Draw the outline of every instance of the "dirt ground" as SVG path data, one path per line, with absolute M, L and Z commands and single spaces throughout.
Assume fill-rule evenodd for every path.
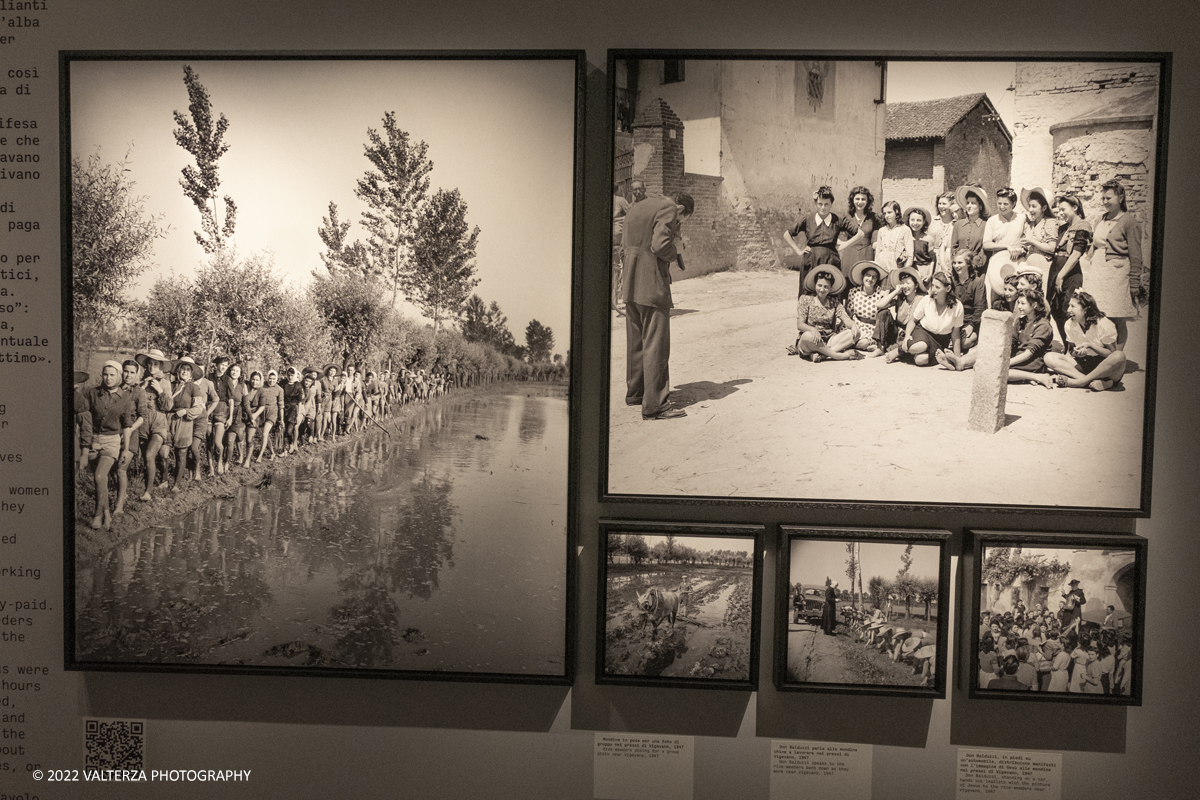
M 673 403 L 687 411 L 687 418 L 643 422 L 639 408 L 625 406 L 625 318 L 613 315 L 609 436 L 609 488 L 610 493 L 936 504 L 963 503 L 1137 508 L 1139 503 L 1147 327 L 1145 319 L 1131 323 L 1127 354 L 1132 364 L 1121 391 L 1049 390 L 1035 384 L 1008 384 L 1006 426 L 993 435 L 967 430 L 973 371 L 958 373 L 872 359 L 814 364 L 784 352 L 795 339 L 796 272 L 723 272 L 678 282 L 673 287 L 671 375 Z
M 817 625 L 788 623 L 787 681 L 902 686 L 922 686 L 923 675 L 914 673 L 912 664 L 892 661 L 889 656 L 854 640 L 858 637 L 840 624 L 834 636 L 825 636 Z M 910 624 L 909 627 L 925 629 L 926 625 Z

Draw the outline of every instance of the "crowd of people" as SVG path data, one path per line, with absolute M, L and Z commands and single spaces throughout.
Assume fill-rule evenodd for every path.
M 936 638 L 932 633 L 916 629 L 910 629 L 889 622 L 887 613 L 877 606 L 870 612 L 849 606 L 842 609 L 846 626 L 858 634 L 857 639 L 865 648 L 874 649 L 885 654 L 894 662 L 910 663 L 914 674 L 922 675 L 922 686 L 933 686 L 934 660 L 937 654 Z
M 1018 603 L 1013 610 L 1000 613 L 982 612 L 979 619 L 978 686 L 985 689 L 1042 692 L 1058 692 L 1128 696 L 1131 692 L 1133 673 L 1133 631 L 1120 622 L 1112 605 L 1106 607 L 1103 623 L 1085 623 L 1082 619 L 1082 607 L 1086 602 L 1077 580 L 1072 580 L 1056 611 L 1037 604 L 1031 611 Z
M 1108 390 L 1119 384 L 1126 368 L 1127 321 L 1137 316 L 1143 267 L 1140 229 L 1128 208 L 1123 184 L 1109 180 L 1100 188 L 1104 212 L 1093 224 L 1076 194 L 1053 196 L 1037 187 L 1020 192 L 1001 188 L 993 202 L 982 187 L 967 185 L 937 197 L 936 216 L 918 206 L 903 211 L 896 201 L 887 201 L 877 215 L 872 192 L 863 186 L 852 188 L 845 217 L 833 212 L 835 197 L 828 186 L 814 192 L 815 211 L 802 218 L 782 236 L 800 257 L 801 279 L 796 321 L 798 337 L 788 352 L 814 362 L 881 356 L 887 360 L 959 371 L 972 368 L 983 312 L 989 308 L 1012 312 L 1018 317 L 1012 339 L 1009 381 L 1031 381 L 1044 386 Z
M 274 369 L 246 371 L 229 356 L 218 356 L 205 369 L 190 356 L 170 360 L 160 349 L 150 349 L 122 362 L 111 360 L 102 365 L 99 384 L 90 385 L 88 373 L 76 371 L 74 377 L 75 460 L 80 474 L 92 471 L 96 502 L 91 528 L 110 527 L 113 516 L 122 514 L 128 501 L 129 471 L 144 475 L 143 502 L 150 500 L 154 489 L 181 492 L 186 481 L 222 475 L 231 469 L 297 453 L 301 446 L 335 440 L 381 422 L 407 404 L 432 400 L 455 388 L 502 378 L 495 369 L 481 373 L 438 365 L 431 369 L 361 370 L 356 365 Z M 115 503 L 110 509 L 109 486 L 115 465 L 117 489 Z

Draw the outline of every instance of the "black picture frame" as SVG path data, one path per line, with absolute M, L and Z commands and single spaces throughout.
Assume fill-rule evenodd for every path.
M 758 686 L 764 532 L 762 525 L 601 520 L 599 524 L 596 647 L 596 684 L 756 691 Z M 642 537 L 671 537 L 679 544 L 703 552 L 702 544 L 731 546 L 733 539 L 742 543 L 735 556 L 732 546 L 720 563 L 668 559 L 665 564 L 652 558 L 653 546 Z M 638 537 L 644 546 L 644 558 L 608 548 L 614 537 Z M 705 605 L 704 614 L 721 614 L 720 619 L 700 620 L 686 613 L 699 614 Z M 655 595 L 665 585 L 686 587 Z M 696 643 L 698 631 L 715 628 Z M 644 595 L 652 605 L 647 609 L 638 605 Z M 695 593 L 700 591 L 703 602 L 693 602 Z M 652 627 L 650 641 L 646 641 L 646 629 Z
M 923 529 L 844 528 L 780 525 L 777 561 L 773 671 L 775 687 L 780 691 L 815 692 L 943 699 L 946 693 L 950 622 L 950 531 Z M 862 586 L 862 595 L 852 585 L 849 608 L 839 602 L 831 646 L 824 643 L 823 614 L 828 586 L 823 590 L 819 582 L 792 579 L 814 573 L 804 562 L 824 564 L 816 569 L 839 583 L 847 577 L 851 546 L 855 546 L 856 580 Z M 936 621 L 920 620 L 921 594 L 909 595 L 912 607 L 906 607 L 903 595 L 890 587 L 898 581 L 893 579 L 916 547 L 931 549 L 917 556 L 924 568 L 910 560 L 907 575 L 912 575 L 912 591 L 918 592 L 931 578 L 937 582 L 925 610 L 930 616 L 936 607 Z M 819 660 L 828 665 L 828 677 L 802 680 L 792 664 L 808 664 Z M 888 608 L 872 599 L 872 580 L 885 579 L 882 597 L 892 598 Z M 882 558 L 897 569 L 890 576 L 872 575 L 863 580 L 868 571 L 877 571 Z M 890 683 L 838 679 L 856 675 L 873 675 Z M 794 592 L 794 583 L 800 583 L 801 593 Z M 905 626 L 898 624 L 903 610 Z M 807 621 L 799 623 L 797 613 Z
M 981 530 L 967 530 L 966 547 L 972 558 L 969 579 L 963 584 L 966 595 L 962 604 L 965 614 L 959 634 L 968 650 L 962 662 L 969 666 L 962 678 L 971 699 L 1123 706 L 1141 706 L 1142 700 L 1148 541 L 1136 535 Z M 1079 585 L 1085 596 L 1084 606 L 1097 606 L 1096 597 L 1104 597 L 1104 607 L 1115 606 L 1110 623 L 1096 608 L 1084 608 L 1078 628 L 1092 640 L 1105 637 L 1104 630 L 1112 630 L 1117 647 L 1108 688 L 1118 691 L 1109 695 L 1101 678 L 1099 693 L 1077 690 L 1073 673 L 1078 671 L 1075 653 L 1061 647 L 1052 654 L 1040 649 L 1052 670 L 1038 670 L 1039 688 L 1032 691 L 980 687 L 982 613 L 987 610 L 983 596 L 989 550 L 1019 549 L 1021 554 L 1048 564 L 1058 561 L 1072 566 L 1068 573 L 1055 566 L 1045 577 L 1051 582 L 1030 590 L 1037 578 L 1022 582 L 988 582 L 989 592 L 1020 591 L 1022 597 L 1044 605 L 1046 611 L 1068 585 L 1068 575 L 1082 575 Z M 1065 653 L 1073 663 L 1069 679 L 1061 678 L 1066 688 L 1049 690 L 1056 656 Z M 1120 692 L 1121 647 L 1132 647 L 1127 662 L 1127 693 Z M 1016 565 L 1009 564 L 1003 575 L 1010 574 Z M 1011 596 L 1004 606 L 1012 606 Z
M 688 268 L 682 273 L 669 265 L 678 304 L 680 291 L 687 293 L 682 304 L 667 315 L 676 330 L 671 338 L 671 403 L 701 420 L 638 421 L 635 408 L 626 408 L 620 378 L 626 369 L 626 321 L 619 318 L 615 269 L 610 277 L 610 336 L 604 337 L 608 382 L 602 399 L 598 498 L 604 503 L 674 503 L 955 512 L 978 511 L 1009 514 L 1148 517 L 1151 509 L 1151 480 L 1161 285 L 1172 54 L 1160 52 L 994 52 L 926 53 L 915 51 L 620 49 L 608 51 L 610 158 L 614 194 L 635 176 L 650 175 L 647 191 L 671 194 L 682 188 L 694 194 L 697 211 L 681 228 Z M 794 184 L 785 189 L 765 178 L 764 157 L 752 148 L 753 166 L 733 161 L 756 139 L 745 132 L 750 109 L 767 105 L 753 90 L 786 106 L 791 103 L 786 76 L 777 80 L 765 66 L 777 66 L 791 61 L 797 70 L 822 63 L 874 71 L 875 104 L 886 106 L 888 65 L 926 62 L 952 70 L 1000 62 L 1034 66 L 1043 71 L 1073 69 L 1075 63 L 1121 72 L 1110 79 L 1092 75 L 1090 89 L 1129 86 L 1156 71 L 1157 81 L 1137 91 L 1136 112 L 1114 96 L 1088 111 L 1073 104 L 1062 120 L 1044 121 L 1034 143 L 1052 156 L 1063 141 L 1123 126 L 1138 127 L 1151 154 L 1144 159 L 1149 176 L 1144 195 L 1148 217 L 1142 224 L 1150 242 L 1144 260 L 1147 271 L 1137 354 L 1131 352 L 1124 392 L 1106 393 L 1104 400 L 1120 406 L 1121 429 L 1130 431 L 1121 443 L 1119 492 L 1088 493 L 1062 487 L 1081 487 L 1086 482 L 1033 481 L 1046 489 L 1030 500 L 1027 492 L 1004 492 L 965 482 L 912 490 L 913 474 L 963 474 L 973 462 L 968 453 L 1000 451 L 1013 464 L 997 467 L 992 472 L 1025 476 L 1028 463 L 1050 463 L 1064 433 L 1049 423 L 1054 414 L 1039 415 L 1038 430 L 1049 430 L 1057 444 L 1033 457 L 1015 455 L 1020 446 L 1008 433 L 1024 416 L 1030 425 L 1029 404 L 1067 402 L 1097 409 L 1082 392 L 1027 398 L 1032 388 L 1008 386 L 1009 412 L 999 433 L 990 442 L 981 434 L 970 433 L 971 443 L 955 443 L 951 453 L 961 452 L 965 458 L 881 460 L 853 455 L 855 443 L 842 436 L 834 445 L 827 436 L 823 444 L 839 449 L 806 451 L 796 443 L 808 433 L 799 431 L 807 417 L 838 420 L 837 413 L 860 405 L 885 414 L 898 406 L 924 407 L 927 387 L 952 376 L 921 375 L 924 385 L 912 385 L 911 373 L 898 365 L 883 380 L 866 380 L 872 386 L 891 385 L 899 393 L 887 408 L 872 407 L 862 396 L 863 374 L 881 369 L 883 358 L 852 364 L 811 365 L 794 358 L 783 368 L 788 326 L 781 323 L 775 339 L 754 339 L 777 356 L 768 363 L 738 338 L 742 331 L 788 313 L 764 305 L 760 293 L 741 304 L 742 295 L 722 306 L 723 277 L 709 278 L 707 272 L 737 271 L 744 260 L 753 270 L 775 258 L 773 270 L 795 258 L 776 236 L 793 219 L 777 194 L 783 193 L 809 211 L 809 193 L 821 183 L 834 184 L 836 214 L 845 212 L 847 187 L 867 183 L 873 193 L 893 178 L 863 179 L 863 159 L 849 160 L 857 171 L 837 171 L 820 147 L 822 161 L 800 171 L 794 153 L 787 169 L 798 168 Z M 966 434 L 971 377 L 958 376 L 964 385 L 945 388 L 953 400 L 953 418 L 940 413 L 929 431 L 944 434 L 949 426 Z M 686 169 L 688 123 L 695 125 L 702 140 L 702 169 L 695 173 Z M 795 430 L 795 435 L 744 446 L 750 431 Z M 655 145 L 651 136 L 660 129 L 665 141 L 682 138 L 679 153 L 664 161 L 669 144 Z M 718 281 L 709 289 L 686 290 L 692 275 Z M 1094 217 L 1100 179 L 1088 187 L 1088 218 Z M 992 104 L 982 116 L 1012 135 Z M 788 152 L 777 135 L 769 152 L 782 160 Z M 755 240 L 758 255 L 730 242 L 738 238 Z M 855 91 L 866 92 L 872 82 L 855 72 Z M 752 171 L 759 171 L 759 190 L 742 186 Z M 777 395 L 761 382 L 770 378 L 789 392 Z M 824 137 L 845 135 L 845 128 L 830 123 Z M 741 205 L 720 197 L 725 185 L 742 187 L 730 190 Z M 713 355 L 742 346 L 742 358 Z M 658 98 L 664 100 L 638 122 L 637 116 Z M 761 386 L 766 399 L 758 402 L 747 395 Z M 1015 83 L 998 91 L 1013 96 L 1022 89 Z M 958 83 L 964 92 L 976 92 L 965 76 Z M 878 150 L 885 151 L 885 133 L 878 132 Z M 796 102 L 801 107 L 802 82 L 798 76 Z M 794 465 L 795 479 L 779 480 Z M 1034 171 L 1049 174 L 1058 167 L 1047 165 Z M 780 309 L 792 295 L 778 293 Z M 663 170 L 679 170 L 674 180 L 667 179 Z M 905 381 L 903 387 L 889 382 L 898 375 Z M 673 471 L 686 458 L 688 471 Z M 842 418 L 848 430 L 855 424 L 849 416 Z M 804 375 L 781 377 L 796 368 Z M 647 128 L 649 139 L 632 131 Z M 773 468 L 760 468 L 765 458 Z M 886 113 L 880 110 L 879 131 Z M 794 275 L 788 286 L 796 292 Z M 1072 446 L 1084 447 L 1076 436 Z M 916 446 L 898 450 L 914 453 Z M 829 468 L 844 463 L 840 472 Z M 630 65 L 639 64 L 636 77 Z
M 559 372 L 567 378 L 566 390 L 550 388 L 545 396 L 566 399 L 563 463 L 555 472 L 566 477 L 563 494 L 553 498 L 550 529 L 562 532 L 561 545 L 548 554 L 542 549 L 529 549 L 528 562 L 548 565 L 546 588 L 558 595 L 552 621 L 535 632 L 549 643 L 552 652 L 545 665 L 516 669 L 489 669 L 474 663 L 474 669 L 380 668 L 309 659 L 312 664 L 251 665 L 232 660 L 213 663 L 187 663 L 174 661 L 94 659 L 81 655 L 78 649 L 77 554 L 76 479 L 74 472 L 73 372 L 70 358 L 63 358 L 62 377 L 63 420 L 64 624 L 64 669 L 76 671 L 221 674 L 392 679 L 569 686 L 574 682 L 576 666 L 577 609 L 575 600 L 577 581 L 575 550 L 579 535 L 579 495 L 578 464 L 580 417 L 578 386 L 582 383 L 582 360 L 569 358 Z M 75 50 L 59 52 L 62 293 L 62 340 L 73 342 L 75 325 L 72 297 L 72 65 L 102 62 L 190 62 L 201 72 L 214 62 L 271 62 L 304 65 L 316 62 L 393 65 L 416 63 L 432 66 L 474 64 L 485 70 L 505 63 L 561 62 L 562 75 L 554 78 L 574 88 L 561 94 L 562 141 L 571 156 L 562 158 L 554 179 L 570 199 L 569 223 L 561 225 L 564 243 L 569 242 L 569 257 L 558 262 L 563 284 L 569 288 L 559 311 L 570 324 L 559 342 L 560 350 L 581 353 L 581 287 L 583 244 L 584 155 L 586 54 L 582 49 L 493 49 L 489 50 L 323 51 L 239 51 Z M 513 90 L 535 93 L 548 84 L 530 79 L 528 88 L 516 84 Z M 188 109 L 188 97 L 181 83 L 176 108 Z M 363 158 L 359 172 L 345 176 L 348 184 L 373 165 Z M 536 491 L 540 478 L 527 478 L 524 485 Z M 381 106 L 372 126 L 377 128 L 386 109 Z M 409 640 L 392 637 L 395 643 L 413 649 Z M 462 101 L 446 95 L 446 106 Z M 223 110 L 218 96 L 213 113 Z M 309 219 L 301 226 L 311 235 Z M 528 396 L 543 399 L 533 388 Z M 541 436 L 535 430 L 520 435 Z

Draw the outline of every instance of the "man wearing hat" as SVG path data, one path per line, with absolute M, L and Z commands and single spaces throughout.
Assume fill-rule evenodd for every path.
M 687 416 L 684 410 L 667 406 L 671 385 L 668 368 L 670 351 L 670 311 L 672 305 L 669 268 L 673 261 L 684 267 L 677 245 L 681 225 L 693 214 L 694 202 L 690 195 L 680 194 L 673 199 L 665 197 L 648 198 L 634 204 L 627 213 L 623 241 L 623 280 L 619 298 L 625 302 L 627 350 L 627 389 L 625 401 L 627 405 L 640 405 L 643 420 L 672 419 Z
M 1062 635 L 1066 636 L 1073 628 L 1077 633 L 1081 622 L 1082 607 L 1087 601 L 1078 579 L 1073 579 L 1068 582 L 1069 591 L 1062 594 L 1065 603 Z
M 164 477 L 166 473 L 169 448 L 164 446 L 170 438 L 170 413 L 174 406 L 171 382 L 165 371 L 171 369 L 172 363 L 158 348 L 136 353 L 135 361 L 141 367 L 142 375 L 139 387 L 144 394 L 146 421 L 138 430 L 145 471 L 145 490 L 140 499 L 145 502 L 151 500 L 151 491 L 155 487 L 160 457 Z
M 112 466 L 119 461 L 123 468 L 130 457 L 129 444 L 135 413 L 132 396 L 120 387 L 122 366 L 118 361 L 105 361 L 101 374 L 101 383 L 83 392 L 83 411 L 81 417 L 80 445 L 83 452 L 78 467 L 85 470 L 90 462 L 94 462 L 93 471 L 97 501 L 91 528 L 98 529 L 102 525 L 107 529 L 111 523 L 111 513 L 108 506 L 108 480 Z
M 834 635 L 837 623 L 836 606 L 838 597 L 837 592 L 839 585 L 837 581 L 833 581 L 826 587 L 824 599 L 825 603 L 822 614 L 822 628 L 825 635 Z

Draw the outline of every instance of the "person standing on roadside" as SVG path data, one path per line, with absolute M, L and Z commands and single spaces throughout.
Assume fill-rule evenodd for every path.
M 623 279 L 619 298 L 625 302 L 627 346 L 627 405 L 640 405 L 644 420 L 671 419 L 687 416 L 684 410 L 667 406 L 670 389 L 668 366 L 670 349 L 670 310 L 672 306 L 670 266 L 675 261 L 681 270 L 685 267 L 677 246 L 680 227 L 693 213 L 694 201 L 688 194 L 679 194 L 675 198 L 661 197 L 649 198 L 633 204 L 627 213 L 623 241 Z

